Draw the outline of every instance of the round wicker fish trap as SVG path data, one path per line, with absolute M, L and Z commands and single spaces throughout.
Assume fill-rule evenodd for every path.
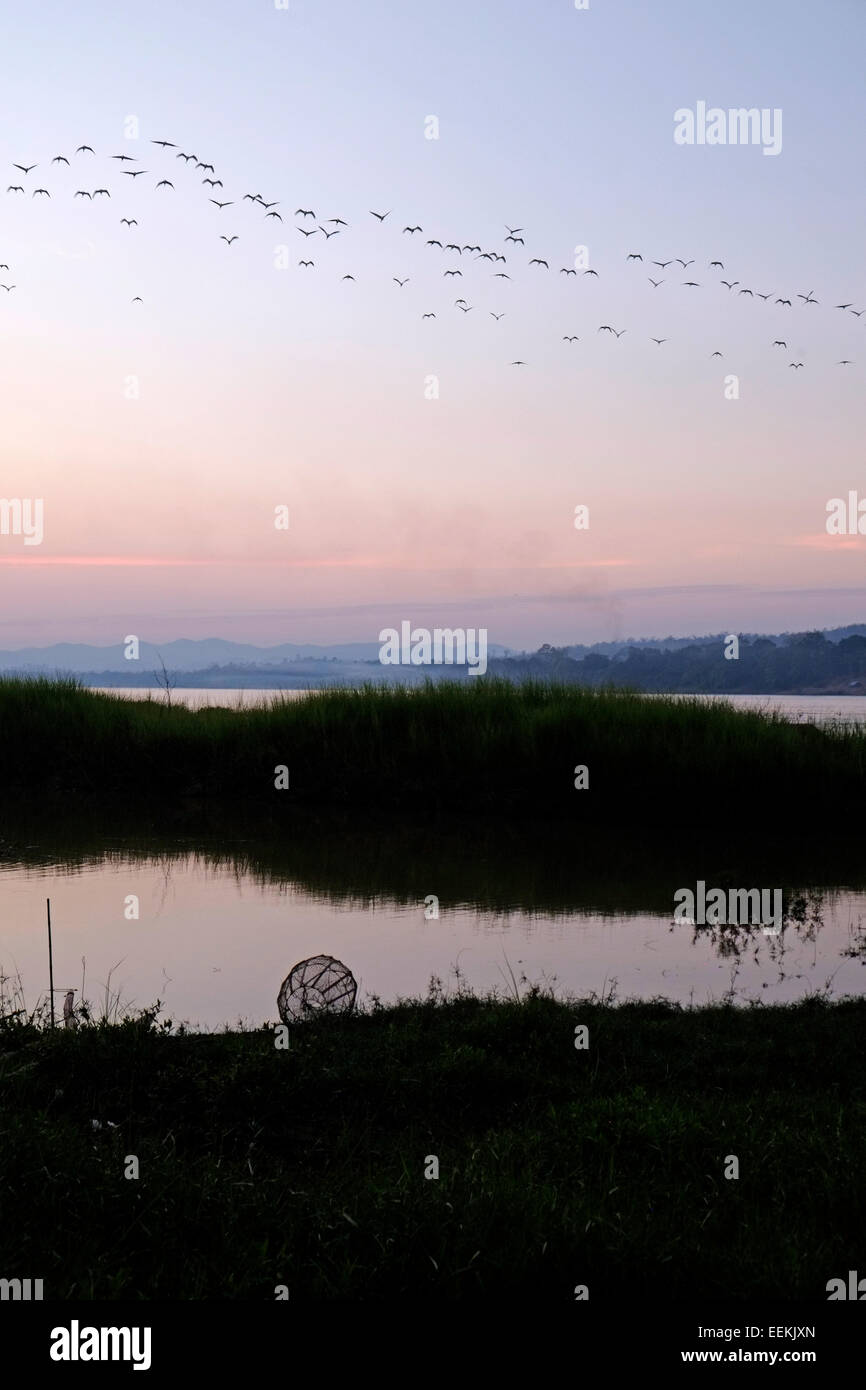
M 333 957 L 323 955 L 303 960 L 294 966 L 280 988 L 277 1001 L 281 1020 L 286 1024 L 300 1022 L 321 1013 L 344 1013 L 353 1010 L 357 991 L 357 983 L 348 967 Z

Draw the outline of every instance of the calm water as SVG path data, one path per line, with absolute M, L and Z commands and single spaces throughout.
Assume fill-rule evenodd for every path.
M 359 1000 L 376 993 L 384 1000 L 425 993 L 431 975 L 454 987 L 457 970 L 474 989 L 512 989 L 512 978 L 556 986 L 559 991 L 702 1002 L 733 994 L 737 1000 L 788 1001 L 825 987 L 836 997 L 866 990 L 866 867 L 828 867 L 822 854 L 764 868 L 762 846 L 727 851 L 715 846 L 701 863 L 677 863 L 675 827 L 671 826 L 672 866 L 638 859 L 639 845 L 610 846 L 610 863 L 579 841 L 553 845 L 549 835 L 531 845 L 507 828 L 471 827 L 463 834 L 364 831 L 349 838 L 297 827 L 276 847 L 239 839 L 229 844 L 100 842 L 79 849 L 40 843 L 0 844 L 0 971 L 7 1000 L 19 976 L 30 1008 L 48 987 L 44 899 L 52 902 L 56 988 L 80 990 L 99 1010 L 107 1001 L 143 1007 L 160 998 L 171 1017 L 205 1027 L 275 1020 L 277 988 L 297 960 L 328 953 L 348 963 L 359 983 Z M 788 922 L 778 939 L 755 929 L 698 930 L 672 921 L 675 891 L 702 878 L 711 886 L 785 887 L 787 901 L 803 894 L 802 920 Z M 737 705 L 781 708 L 792 720 L 866 719 L 866 697 L 747 697 L 733 697 Z M 271 691 L 174 691 L 189 704 L 258 702 Z M 425 898 L 439 896 L 439 918 L 425 917 Z M 126 915 L 136 899 L 138 919 Z
M 526 908 L 511 885 L 505 889 L 511 903 L 496 907 L 441 895 L 439 919 L 426 919 L 424 899 L 441 884 L 421 878 L 414 902 L 296 882 L 229 860 L 216 864 L 199 853 L 180 851 L 148 858 L 119 851 L 72 866 L 50 862 L 0 865 L 0 968 L 7 977 L 20 975 L 30 1007 L 48 986 L 44 899 L 51 896 L 56 988 L 81 990 L 97 1006 L 119 991 L 122 1002 L 144 1006 L 160 998 L 173 1018 L 210 1028 L 243 1020 L 256 1024 L 276 1018 L 276 990 L 294 963 L 308 955 L 331 954 L 349 964 L 359 982 L 359 1000 L 374 992 L 386 1000 L 424 993 L 432 974 L 453 985 L 457 966 L 472 988 L 508 987 L 512 975 L 580 994 L 608 992 L 615 983 L 618 998 L 663 996 L 684 1002 L 720 999 L 733 984 L 738 1000 L 789 1001 L 829 984 L 834 996 L 866 989 L 866 891 L 861 887 L 810 895 L 805 922 L 787 924 L 779 938 L 731 929 L 698 931 L 684 924 L 673 925 L 673 890 L 695 881 L 673 882 L 652 892 L 670 905 L 658 910 L 633 910 L 626 899 L 617 911 L 615 885 L 601 904 L 583 901 L 574 907 Z M 139 903 L 139 920 L 125 919 L 131 894 Z
M 793 722 L 816 722 L 866 723 L 866 695 L 837 696 L 761 695 L 740 695 L 724 696 L 708 695 L 700 697 L 709 701 L 727 699 L 737 708 L 778 710 Z M 219 706 L 238 708 L 251 707 L 268 701 L 277 693 L 288 700 L 306 698 L 311 692 L 307 690 L 231 689 L 221 690 L 179 687 L 171 692 L 174 703 L 183 703 L 192 708 Z M 97 688 L 125 698 L 140 699 L 149 694 L 161 701 L 166 698 L 160 690 L 144 690 L 137 688 Z

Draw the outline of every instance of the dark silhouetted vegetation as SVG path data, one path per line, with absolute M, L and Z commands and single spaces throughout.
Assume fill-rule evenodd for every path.
M 673 651 L 649 645 L 630 645 L 612 655 L 591 651 L 579 657 L 565 648 L 543 647 L 535 654 L 490 662 L 490 672 L 513 679 L 544 678 L 596 687 L 609 686 L 664 693 L 820 693 L 829 689 L 866 694 L 866 638 L 856 633 L 834 642 L 819 631 L 790 635 L 783 640 L 764 637 L 740 638 L 738 658 L 725 659 L 725 637 L 679 645 Z
M 153 1017 L 52 1033 L 26 1022 L 0 1024 L 2 1267 L 5 1277 L 40 1275 L 49 1299 L 273 1299 L 275 1285 L 288 1285 L 291 1299 L 520 1296 L 572 1303 L 575 1284 L 588 1284 L 591 1299 L 826 1298 L 825 1281 L 855 1266 L 853 1238 L 864 1229 L 866 1139 L 865 1001 L 748 1009 L 563 1001 L 536 992 L 516 999 L 444 998 L 434 986 L 429 999 L 314 1022 L 292 1031 L 289 1051 L 275 1049 L 273 1029 L 210 1035 L 176 1033 Z M 588 1026 L 588 1050 L 575 1049 L 575 1026 Z M 739 1158 L 739 1180 L 724 1177 L 729 1154 Z M 423 1176 L 430 1155 L 439 1158 L 439 1180 Z M 129 1154 L 141 1165 L 138 1179 L 123 1176 Z
M 297 814 L 336 814 L 352 820 L 453 815 L 568 824 L 594 831 L 639 826 L 642 837 L 671 839 L 697 825 L 794 825 L 828 836 L 860 812 L 863 800 L 866 735 L 859 729 L 793 725 L 777 717 L 697 700 L 649 699 L 633 693 L 537 682 L 518 685 L 490 678 L 405 689 L 375 687 L 319 692 L 298 702 L 276 698 L 258 709 L 193 709 L 152 699 L 135 701 L 82 689 L 74 680 L 31 679 L 0 680 L 0 800 L 5 808 L 58 808 L 78 819 L 97 807 L 164 820 L 182 809 L 195 818 L 212 812 L 288 825 Z M 576 766 L 589 768 L 589 789 L 574 789 Z M 288 767 L 289 788 L 276 790 L 277 768 Z

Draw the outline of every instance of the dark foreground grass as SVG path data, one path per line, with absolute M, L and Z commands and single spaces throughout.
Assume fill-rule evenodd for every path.
M 562 1002 L 537 994 L 514 1002 L 462 998 L 399 1005 L 344 1019 L 326 1018 L 293 1032 L 289 1051 L 276 1051 L 272 1031 L 193 1036 L 162 1033 L 152 1019 L 51 1034 L 26 1025 L 0 1027 L 0 1276 L 44 1278 L 46 1298 L 273 1299 L 276 1285 L 288 1285 L 292 1300 L 515 1296 L 570 1301 L 578 1284 L 587 1284 L 591 1298 L 826 1298 L 826 1281 L 862 1266 L 866 1220 L 866 1063 L 863 1050 L 866 1001 L 744 1009 Z M 574 1049 L 575 1024 L 589 1026 L 589 1049 Z M 128 1154 L 140 1160 L 138 1180 L 123 1177 Z M 724 1178 L 728 1155 L 739 1159 L 739 1179 Z M 431 1154 L 439 1159 L 439 1180 L 423 1176 Z
M 448 682 L 412 689 L 329 690 L 299 701 L 276 699 L 266 707 L 241 711 L 169 707 L 159 699 L 137 702 L 82 690 L 73 680 L 0 680 L 0 800 L 5 805 L 65 806 L 77 816 L 113 806 L 163 819 L 185 809 L 198 817 L 251 815 L 287 825 L 297 813 L 336 813 L 358 821 L 374 815 L 479 815 L 616 827 L 626 820 L 641 824 L 646 836 L 672 838 L 697 822 L 798 825 L 827 837 L 860 815 L 866 783 L 866 732 L 831 731 L 725 706 L 537 683 L 520 685 L 482 678 L 459 685 Z M 581 763 L 589 768 L 589 790 L 576 790 L 574 770 Z M 275 789 L 276 768 L 288 768 L 289 789 Z

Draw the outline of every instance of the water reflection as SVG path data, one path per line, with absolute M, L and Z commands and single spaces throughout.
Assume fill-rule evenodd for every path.
M 865 886 L 861 872 L 849 869 L 833 883 L 811 869 L 801 850 L 713 845 L 644 855 L 636 843 L 602 844 L 555 833 L 462 827 L 356 831 L 313 824 L 287 841 L 161 839 L 156 836 L 115 837 L 113 843 L 66 834 L 6 830 L 0 865 L 0 968 L 8 977 L 20 972 L 29 1004 L 47 989 L 45 897 L 52 897 L 56 982 L 97 1004 L 147 1006 L 159 997 L 175 1018 L 206 1026 L 275 1020 L 275 987 L 297 960 L 327 953 L 347 962 L 359 981 L 359 1004 L 374 994 L 385 1000 L 423 994 L 434 975 L 454 988 L 458 975 L 472 988 L 511 992 L 536 982 L 565 992 L 702 1002 L 708 999 L 779 1001 L 826 989 L 832 996 L 863 992 Z M 777 938 L 749 926 L 693 926 L 672 922 L 674 892 L 699 877 L 710 883 L 771 884 L 783 889 L 784 919 Z M 428 916 L 431 895 L 439 900 L 439 917 Z

